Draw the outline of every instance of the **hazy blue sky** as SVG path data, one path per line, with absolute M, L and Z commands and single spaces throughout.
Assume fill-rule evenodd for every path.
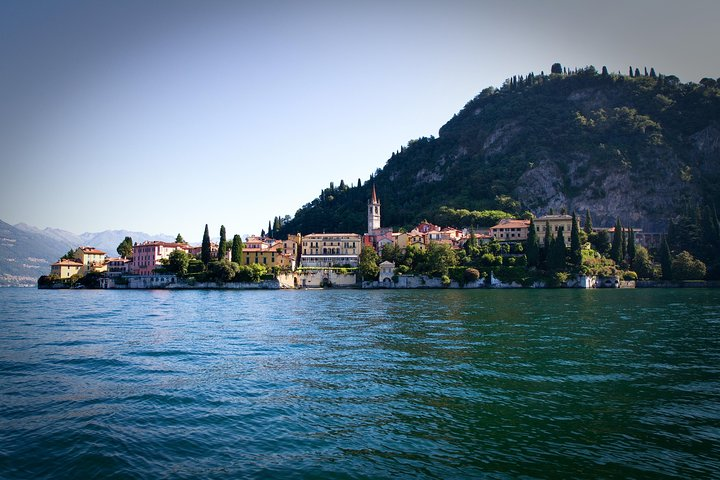
M 647 66 L 687 81 L 720 76 L 720 3 L 716 0 L 687 1 L 360 1 L 205 1 L 1 0 L 0 9 L 0 219 L 83 232 L 117 228 L 182 235 L 198 241 L 207 222 L 215 236 L 222 223 L 230 234 L 258 232 L 276 215 L 292 214 L 331 182 L 356 183 L 384 165 L 392 152 L 413 138 L 432 135 L 485 86 L 500 86 L 509 75 L 548 71 L 554 61 L 572 67 L 607 65 L 611 71 Z

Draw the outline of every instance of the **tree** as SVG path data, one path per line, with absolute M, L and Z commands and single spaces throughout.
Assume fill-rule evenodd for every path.
M 553 239 L 547 254 L 547 267 L 551 270 L 561 270 L 565 268 L 566 256 L 566 249 L 564 239 L 563 229 L 561 226 Z
M 544 237 L 543 246 L 546 250 L 549 249 L 552 243 L 552 238 L 549 221 L 547 221 L 546 220 Z
M 574 211 L 572 217 L 571 235 L 570 258 L 570 264 L 578 269 L 582 264 L 582 254 L 581 247 L 578 220 Z
M 636 77 L 640 77 L 640 73 L 639 68 L 636 67 L 635 69 L 635 73 L 634 76 Z
M 201 251 L 201 259 L 204 265 L 207 266 L 211 259 L 211 246 L 208 225 L 206 224 L 203 237 Z
M 122 242 L 118 245 L 117 250 L 118 254 L 123 258 L 127 258 L 132 256 L 132 252 L 133 242 L 131 236 L 126 236 Z
M 706 266 L 702 261 L 695 259 L 688 251 L 681 251 L 672 261 L 672 276 L 675 281 L 694 280 L 700 280 L 704 278 L 706 274 Z
M 562 66 L 560 63 L 554 63 L 551 67 L 551 74 L 561 74 L 563 73 Z
M 185 252 L 186 251 L 179 249 L 175 249 L 168 257 L 167 270 L 171 273 L 173 273 L 180 277 L 185 277 L 188 273 L 188 268 L 190 259 L 190 255 Z
M 631 264 L 632 270 L 636 272 L 639 278 L 646 279 L 652 278 L 654 274 L 653 264 L 648 251 L 645 247 L 638 245 L 636 248 L 636 252 Z
M 653 78 L 657 78 L 656 71 L 655 73 L 654 67 L 651 67 L 650 73 L 650 77 Z
M 242 250 L 243 248 L 241 236 L 236 233 L 233 238 L 231 250 L 231 261 L 240 265 L 242 257 Z
M 593 233 L 593 228 L 592 221 L 589 210 L 586 210 L 585 222 L 584 229 L 585 233 L 589 236 Z
M 429 244 L 427 248 L 425 260 L 419 267 L 420 272 L 432 276 L 440 276 L 447 275 L 450 267 L 457 265 L 457 257 L 455 253 L 449 245 L 434 242 Z
M 538 267 L 540 262 L 540 251 L 538 238 L 535 225 L 533 220 L 531 217 L 528 232 L 528 237 L 526 243 L 526 254 L 528 265 L 531 267 Z
M 595 250 L 601 254 L 606 255 L 610 248 L 610 239 L 607 230 L 601 230 L 590 235 L 590 240 L 592 245 Z
M 610 253 L 610 258 L 615 261 L 616 265 L 620 265 L 623 259 L 622 231 L 622 227 L 619 218 L 617 218 L 616 221 Z
M 602 67 L 602 71 L 601 75 L 604 77 L 607 77 L 608 75 L 608 70 L 606 66 L 604 66 Z
M 631 265 L 635 257 L 637 249 L 636 249 L 634 229 L 630 228 L 628 234 L 627 242 L 627 246 L 626 250 L 628 259 Z
M 667 241 L 667 239 L 664 235 L 660 248 L 660 260 L 662 271 L 662 280 L 672 280 L 672 259 L 669 247 Z
M 208 269 L 210 273 L 210 278 L 216 281 L 223 282 L 228 282 L 234 279 L 239 269 L 239 266 L 225 259 L 220 259 L 212 261 L 208 265 Z
M 69 249 L 67 253 L 61 257 L 61 260 L 72 260 L 74 257 L 74 253 L 75 253 L 73 249 Z M 118 246 L 118 253 L 120 253 L 120 246 Z M 119 244 L 122 245 L 122 244 L 123 243 Z
M 376 251 L 370 246 L 365 246 L 361 251 L 359 258 L 358 270 L 359 272 L 365 280 L 372 280 L 376 279 L 379 273 L 379 268 L 378 264 L 379 258 Z
M 227 251 L 226 229 L 225 229 L 224 225 L 221 225 L 220 232 L 220 238 L 218 248 L 217 258 L 220 260 L 224 259 L 226 257 Z
M 273 233 L 275 237 L 277 237 L 280 231 L 282 226 L 280 217 L 278 216 L 279 217 L 275 217 L 273 227 Z
M 270 221 L 268 221 L 268 226 L 267 233 L 268 237 L 273 238 L 273 233 L 272 226 Z
M 178 233 L 175 240 L 175 243 L 186 243 L 184 239 L 180 233 Z

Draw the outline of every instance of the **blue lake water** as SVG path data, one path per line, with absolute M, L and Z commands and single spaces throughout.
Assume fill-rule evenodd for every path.
M 720 290 L 704 290 L 330 291 L 55 291 L 0 288 L 0 478 L 686 478 L 717 478 L 720 471 Z

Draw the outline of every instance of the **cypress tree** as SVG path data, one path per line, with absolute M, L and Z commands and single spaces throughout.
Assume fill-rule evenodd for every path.
M 629 75 L 632 79 L 633 75 L 633 71 L 632 66 L 629 66 Z
M 654 67 L 651 67 L 650 73 L 650 77 L 652 78 L 656 78 L 657 77 L 656 73 L 654 69 Z
M 526 246 L 526 254 L 528 265 L 532 267 L 538 267 L 540 258 L 539 257 L 539 243 L 535 225 L 533 219 L 531 218 L 528 232 L 528 236 Z
M 241 263 L 242 253 L 243 246 L 241 237 L 236 233 L 233 238 L 231 250 L 231 261 L 239 264 Z
M 610 253 L 610 258 L 616 262 L 617 266 L 621 264 L 623 251 L 622 240 L 622 227 L 619 218 L 617 218 L 614 230 L 614 233 Z
M 545 227 L 545 231 L 543 245 L 545 249 L 549 249 L 551 245 L 552 241 L 552 237 L 550 229 L 549 221 L 546 221 Z
M 627 247 L 627 256 L 631 265 L 636 255 L 635 240 L 635 236 L 634 231 L 631 227 L 628 232 Z
M 662 271 L 662 280 L 672 280 L 672 260 L 669 247 L 667 242 L 667 238 L 663 236 L 659 254 Z
M 210 262 L 211 257 L 210 240 L 208 225 L 206 224 L 202 241 L 201 256 L 202 263 L 206 265 Z
M 570 263 L 575 267 L 579 268 L 582 264 L 582 255 L 579 232 L 579 227 L 575 212 L 573 212 L 572 218 L 571 235 L 570 258 Z
M 627 256 L 627 241 L 626 234 L 624 230 L 625 229 L 621 229 L 621 247 L 620 258 L 622 262 L 624 262 Z
M 271 221 L 268 221 L 268 227 L 267 231 L 268 237 L 273 238 L 273 233 Z
M 273 225 L 273 232 L 275 236 L 277 236 L 282 227 L 281 224 L 281 220 L 279 216 L 275 217 Z
M 223 260 L 227 253 L 227 248 L 226 231 L 224 225 L 221 225 L 220 232 L 220 238 L 218 248 L 218 252 L 217 257 L 219 260 Z
M 552 242 L 548 255 L 547 264 L 549 269 L 554 270 L 562 270 L 565 266 L 566 249 L 564 239 L 563 228 L 560 227 Z
M 592 221 L 589 210 L 586 210 L 585 223 L 584 228 L 584 232 L 589 235 L 592 233 L 593 229 Z
M 635 77 L 640 77 L 640 73 L 639 68 L 635 68 Z

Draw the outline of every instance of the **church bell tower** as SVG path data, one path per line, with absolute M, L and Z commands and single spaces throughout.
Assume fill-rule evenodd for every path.
M 376 230 L 380 229 L 381 220 L 380 207 L 380 203 L 377 198 L 375 187 L 373 183 L 372 198 L 368 202 L 368 234 L 372 234 Z

